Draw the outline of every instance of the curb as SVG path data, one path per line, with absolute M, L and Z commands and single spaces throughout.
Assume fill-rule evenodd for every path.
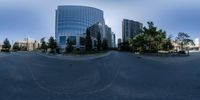
M 10 55 L 8 54 L 4 54 L 0 53 L 0 58 L 5 57 Z
M 185 56 L 187 57 L 183 56 L 185 57 L 176 56 L 172 57 L 174 56 L 167 57 L 159 56 L 149 56 L 141 55 L 137 55 L 137 56 L 147 60 L 155 61 L 156 62 L 160 62 L 166 64 L 180 63 L 184 62 L 188 62 L 200 59 L 200 55 L 197 55 L 193 56 L 195 55 Z
M 71 60 L 76 61 L 91 60 L 101 58 L 108 56 L 112 53 L 110 51 L 106 53 L 93 54 L 89 55 L 85 55 L 71 56 L 61 56 L 55 55 L 57 56 L 49 55 L 45 54 L 37 53 L 36 54 L 49 58 L 51 58 L 63 60 Z

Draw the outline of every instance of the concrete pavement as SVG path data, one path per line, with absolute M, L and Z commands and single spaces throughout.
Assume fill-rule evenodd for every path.
M 73 61 L 50 58 L 42 56 L 32 53 L 22 52 L 14 53 L 8 56 L 2 57 L 0 59 L 0 100 L 199 100 L 200 98 L 200 61 L 199 63 L 200 58 L 194 59 L 194 60 L 181 63 L 165 63 L 147 59 L 142 58 L 138 58 L 137 55 L 132 55 L 131 53 L 119 52 L 113 52 L 109 55 L 105 57 L 91 60 L 77 61 Z
M 138 55 L 138 56 L 144 58 L 142 59 L 146 59 L 160 62 L 168 64 L 176 63 L 180 63 L 191 62 L 189 61 L 193 62 L 194 60 L 198 60 L 200 57 L 200 52 L 192 52 L 191 51 L 190 56 L 176 57 L 171 56 L 169 57 L 163 57 L 149 56 Z
M 64 60 L 89 60 L 101 58 L 107 56 L 111 54 L 111 52 L 101 53 L 95 54 L 81 55 L 64 55 L 60 54 L 56 55 L 44 54 L 45 53 L 36 52 L 36 54 L 50 58 L 52 58 Z
M 8 56 L 10 54 L 6 53 L 0 52 L 0 57 Z

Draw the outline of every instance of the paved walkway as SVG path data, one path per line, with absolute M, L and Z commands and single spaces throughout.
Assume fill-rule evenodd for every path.
M 192 52 L 191 51 L 190 56 L 182 57 L 157 57 L 147 56 L 139 55 L 139 57 L 150 60 L 161 62 L 166 64 L 171 63 L 178 63 L 187 62 L 199 59 L 200 61 L 200 52 Z
M 113 52 L 108 56 L 98 59 L 79 61 L 75 61 L 55 59 L 50 58 L 33 53 L 29 52 L 15 52 L 6 57 L 0 58 L 0 100 L 200 100 L 200 62 L 198 58 L 194 60 L 181 63 L 172 63 L 166 64 L 162 62 L 155 61 L 144 58 L 139 58 L 131 53 L 123 52 Z M 164 59 L 173 59 L 171 58 L 161 58 Z M 195 55 L 190 57 L 197 56 Z
M 7 53 L 0 52 L 0 57 L 4 57 L 10 55 Z
M 52 58 L 64 60 L 88 60 L 101 58 L 107 56 L 111 54 L 111 52 L 101 53 L 96 54 L 82 55 L 73 55 L 75 56 L 67 55 L 51 55 L 42 53 L 38 53 L 38 51 L 36 54 L 50 58 Z

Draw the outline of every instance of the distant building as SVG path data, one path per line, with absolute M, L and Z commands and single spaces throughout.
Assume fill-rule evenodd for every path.
M 38 49 L 41 47 L 41 43 L 35 40 L 33 44 L 33 50 L 37 50 Z
M 196 47 L 200 47 L 200 43 L 199 38 L 196 38 L 194 41 Z
M 200 51 L 200 43 L 199 38 L 195 38 L 194 41 L 194 45 L 190 45 L 190 50 Z
M 116 48 L 116 37 L 114 33 L 112 33 L 112 48 Z
M 200 51 L 200 43 L 199 38 L 195 38 L 197 39 L 194 39 L 194 45 L 191 44 L 191 43 L 186 46 L 183 47 L 184 50 L 186 50 L 186 48 L 189 48 L 189 50 L 196 51 Z M 174 47 L 174 48 L 176 51 L 180 51 L 181 50 L 181 46 L 174 41 L 172 41 L 172 43 Z
M 19 46 L 21 49 L 22 50 L 32 51 L 37 49 L 38 47 L 39 49 L 40 43 L 35 40 L 31 38 L 24 38 L 24 40 L 16 41 L 15 44 Z
M 143 24 L 139 22 L 131 20 L 125 19 L 124 19 L 122 23 L 122 36 L 123 42 L 129 41 L 127 40 L 130 38 L 132 38 L 138 34 L 140 34 L 142 32 Z
M 118 39 L 117 48 L 119 48 L 122 42 L 122 39 L 118 38 L 120 39 Z
M 93 25 L 88 28 L 90 32 L 91 37 L 93 42 L 92 43 L 94 48 L 98 47 L 97 46 L 97 38 L 96 38 L 98 33 L 100 33 L 102 41 L 103 39 L 104 29 L 104 25 L 101 24 L 101 23 L 97 23 Z M 80 43 L 81 45 L 85 45 L 84 42 L 85 44 L 84 39 L 83 37 L 81 40 L 80 38 Z M 85 36 L 85 33 L 84 34 Z
M 106 25 L 105 28 L 105 32 L 106 36 L 105 38 L 107 41 L 109 49 L 110 48 L 112 48 L 112 32 L 111 28 Z
M 119 38 L 118 40 L 118 44 L 122 43 L 122 39 Z
M 2 45 L 0 42 L 0 51 L 1 51 L 3 43 Z
M 180 51 L 181 48 L 179 44 L 175 43 L 177 42 L 173 40 L 171 42 L 174 47 L 175 52 L 176 51 Z

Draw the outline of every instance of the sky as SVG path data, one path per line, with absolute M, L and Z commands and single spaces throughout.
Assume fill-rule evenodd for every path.
M 141 22 L 146 26 L 146 21 L 153 21 L 155 25 L 159 28 L 161 28 L 166 31 L 170 35 L 176 37 L 178 32 L 185 32 L 189 34 L 192 39 L 200 37 L 200 5 L 199 7 L 200 1 L 198 0 L 0 0 L 0 42 L 7 38 L 11 41 L 21 40 L 26 37 L 30 37 L 39 40 L 43 37 L 55 36 L 55 11 L 58 5 L 78 5 L 95 7 L 104 11 L 104 16 L 106 24 L 112 28 L 112 30 L 116 35 L 117 39 L 122 37 L 122 19 L 129 19 Z

